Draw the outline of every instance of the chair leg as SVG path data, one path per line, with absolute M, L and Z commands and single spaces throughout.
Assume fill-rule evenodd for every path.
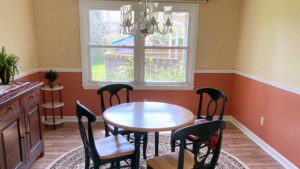
M 171 152 L 175 152 L 175 147 L 176 141 L 171 139 Z M 173 130 L 172 133 L 174 132 Z
M 148 133 L 144 133 L 143 136 L 143 158 L 146 159 L 147 159 L 146 151 L 147 147 L 148 139 Z
M 111 167 L 109 168 L 114 168 L 115 167 L 115 163 L 113 162 L 111 162 Z
M 195 154 L 197 154 L 197 142 L 195 140 L 192 145 L 193 145 L 192 149 L 192 153 Z
M 116 166 L 115 167 L 119 169 L 120 167 L 120 161 L 118 161 L 117 163 L 116 161 Z
M 90 165 L 90 158 L 88 153 L 85 149 L 85 169 L 89 169 Z
M 134 155 L 131 159 L 131 167 L 132 169 L 136 169 L 137 167 L 136 166 L 135 157 Z
M 100 167 L 100 165 L 98 164 L 94 164 L 94 168 L 93 166 L 94 169 L 99 169 Z
M 108 137 L 109 136 L 109 132 L 107 124 L 105 122 L 104 126 L 105 124 L 105 137 Z
M 130 134 L 127 134 L 127 141 L 130 141 Z
M 155 132 L 155 156 L 158 156 L 160 154 L 158 153 L 159 147 L 159 132 Z

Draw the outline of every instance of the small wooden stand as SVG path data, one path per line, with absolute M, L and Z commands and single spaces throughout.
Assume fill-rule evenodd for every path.
M 64 87 L 60 85 L 56 85 L 52 88 L 50 88 L 47 84 L 45 87 L 44 85 L 41 89 L 43 92 L 43 96 L 44 104 L 42 104 L 44 111 L 45 118 L 43 123 L 47 126 L 53 126 L 55 130 L 56 128 L 56 126 L 59 125 L 63 125 L 63 113 L 62 115 L 64 103 L 62 101 L 62 96 L 61 92 L 63 88 Z M 50 91 L 51 95 L 51 99 L 50 101 L 46 101 L 45 93 Z M 59 100 L 57 102 L 54 98 L 54 93 L 57 92 L 58 92 L 59 96 Z M 60 116 L 55 116 L 55 109 L 60 109 Z M 47 113 L 47 110 L 50 110 L 52 113 L 52 119 L 50 115 L 48 119 Z

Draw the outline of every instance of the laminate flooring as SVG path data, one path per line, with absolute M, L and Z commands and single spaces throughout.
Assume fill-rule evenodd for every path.
M 281 169 L 285 167 L 283 167 L 269 155 L 265 152 L 250 139 L 241 131 L 228 121 L 224 132 L 222 149 L 238 158 L 252 169 Z M 33 164 L 32 169 L 43 169 L 47 167 L 50 163 L 63 154 L 83 144 L 82 143 L 79 133 L 78 124 L 74 122 L 74 123 L 69 122 L 60 127 L 55 130 L 50 127 L 44 128 L 43 132 L 45 147 L 45 155 L 41 158 L 40 158 Z M 95 139 L 99 138 L 104 137 L 103 123 L 99 123 L 93 126 Z

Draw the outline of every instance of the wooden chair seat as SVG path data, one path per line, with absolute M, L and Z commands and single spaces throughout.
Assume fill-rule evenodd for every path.
M 218 133 L 215 133 L 211 139 L 210 141 L 212 145 L 212 148 L 215 149 L 217 144 L 218 138 L 219 137 Z M 187 135 L 187 139 L 193 142 L 198 141 L 199 141 L 200 138 L 197 136 L 193 135 L 189 135 L 188 137 Z
M 178 167 L 178 162 L 179 154 L 177 151 L 176 153 L 172 153 L 160 156 L 146 160 L 148 166 L 152 168 L 153 169 L 167 169 L 165 168 L 172 169 L 177 169 Z M 193 154 L 186 150 L 184 150 L 184 169 L 192 169 L 194 165 L 194 158 Z
M 210 122 L 204 119 L 195 119 L 193 123 L 196 124 L 200 124 Z M 198 137 L 194 135 L 190 135 L 186 137 L 188 138 L 187 139 L 191 141 L 195 141 L 199 140 L 199 137 Z
M 195 141 L 199 140 L 199 137 L 198 137 L 194 135 L 190 135 L 186 137 L 188 138 L 187 139 L 191 141 Z
M 129 143 L 124 137 L 120 135 L 115 135 L 117 136 L 111 136 L 100 139 L 95 141 L 96 149 L 101 159 L 108 159 L 120 157 L 133 154 L 135 149 L 134 146 Z
M 214 147 L 215 149 L 216 143 L 217 145 L 218 136 L 218 132 L 216 132 L 212 138 L 211 141 L 213 149 Z M 196 124 L 201 124 L 209 122 L 210 121 L 208 121 L 204 119 L 195 119 L 193 123 Z M 186 137 L 188 138 L 187 139 L 194 142 L 199 140 L 200 138 L 194 135 L 190 135 Z

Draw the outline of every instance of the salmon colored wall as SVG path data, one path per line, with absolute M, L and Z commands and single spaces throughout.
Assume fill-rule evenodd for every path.
M 299 122 L 300 116 L 299 110 L 300 96 L 296 94 L 253 80 L 240 75 L 236 74 L 234 78 L 232 97 L 232 116 L 236 118 L 240 122 L 262 139 L 297 166 L 300 167 L 299 153 L 300 151 L 300 136 L 299 132 L 300 124 Z M 263 126 L 260 125 L 260 116 L 264 116 L 265 120 Z
M 168 90 L 170 91 L 162 90 L 134 90 L 131 94 L 132 101 L 143 101 L 146 99 L 149 101 L 157 101 L 171 103 L 175 104 L 180 105 L 189 109 L 194 112 L 197 112 L 198 102 L 198 98 L 195 92 L 199 87 L 204 86 L 209 86 L 221 89 L 227 94 L 229 98 L 229 102 L 226 107 L 225 113 L 229 114 L 231 107 L 230 108 L 231 96 L 231 91 L 233 79 L 234 74 L 209 74 L 202 73 L 198 74 L 195 74 L 195 91 L 187 90 Z M 97 90 L 83 90 L 81 83 L 82 81 L 80 72 L 76 73 L 65 73 L 60 72 L 58 75 L 59 77 L 57 82 L 64 86 L 63 93 L 63 100 L 65 104 L 64 109 L 64 115 L 69 116 L 75 116 L 75 101 L 79 100 L 93 111 L 98 115 L 100 115 L 100 98 L 97 94 Z M 39 73 L 39 78 L 42 82 L 44 73 Z

